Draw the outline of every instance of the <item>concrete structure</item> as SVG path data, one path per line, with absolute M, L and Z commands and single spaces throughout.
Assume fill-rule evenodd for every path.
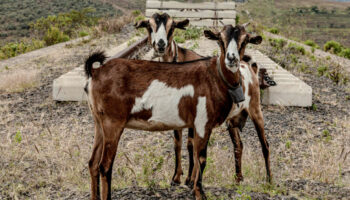
M 151 17 L 154 13 L 165 12 L 174 18 L 186 18 L 190 19 L 190 24 L 196 26 L 205 26 L 209 27 L 216 26 L 221 26 L 223 22 L 223 24 L 235 24 L 236 14 L 235 10 L 236 6 L 235 2 L 214 2 L 192 3 L 185 3 L 172 1 L 147 0 L 146 5 L 146 17 Z
M 262 104 L 269 105 L 296 106 L 307 107 L 312 105 L 312 88 L 305 83 L 277 64 L 268 57 L 257 50 L 247 48 L 246 51 L 247 54 L 252 56 L 254 60 L 258 63 L 259 67 L 266 68 L 269 75 L 277 84 L 277 86 L 269 87 L 263 91 L 262 100 Z M 213 56 L 213 52 L 220 52 L 217 45 L 215 41 L 213 41 L 203 38 L 195 41 L 187 41 L 185 44 L 179 45 L 189 48 L 197 43 L 199 47 L 195 51 L 199 54 L 205 56 Z M 153 48 L 142 58 L 149 60 L 152 58 L 153 52 Z
M 277 86 L 270 87 L 264 90 L 262 97 L 262 103 L 266 105 L 272 105 L 293 106 L 308 107 L 312 105 L 312 88 L 308 85 L 281 67 L 269 58 L 263 54 L 259 51 L 255 50 L 248 50 L 247 53 L 252 56 L 258 63 L 259 67 L 266 68 L 269 75 L 277 84 Z
M 81 101 L 86 100 L 86 96 L 84 91 L 84 87 L 86 83 L 86 78 L 84 72 L 83 65 L 80 66 L 71 71 L 61 76 L 53 81 L 53 100 L 60 101 Z M 120 52 L 125 52 L 125 49 L 129 47 L 128 42 L 126 42 L 118 46 L 107 50 L 106 52 L 107 56 L 111 57 L 112 58 L 117 54 Z M 132 39 L 136 41 L 141 39 L 139 38 L 141 37 L 136 37 Z

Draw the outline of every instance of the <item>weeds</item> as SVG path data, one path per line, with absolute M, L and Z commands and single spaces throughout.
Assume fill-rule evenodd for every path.
M 320 65 L 317 69 L 319 77 L 320 76 L 326 75 L 328 68 L 327 66 L 323 65 L 321 67 Z
M 304 43 L 304 44 L 309 46 L 313 48 L 314 49 L 319 49 L 320 48 L 314 41 L 310 40 L 306 40 Z
M 275 34 L 279 34 L 279 30 L 276 28 L 271 28 L 267 30 L 269 31 L 268 32 Z
M 14 137 L 14 141 L 17 143 L 21 143 L 22 139 L 22 135 L 20 131 L 17 131 Z
M 200 38 L 203 34 L 203 30 L 204 29 L 192 26 L 191 26 L 187 28 L 186 29 L 186 30 L 175 29 L 174 34 L 174 38 L 175 42 L 179 43 L 183 43 L 187 40 L 195 40 Z
M 306 51 L 304 47 L 295 43 L 289 43 L 288 48 L 291 52 L 303 55 L 307 54 L 306 53 Z
M 277 49 L 282 49 L 286 46 L 287 42 L 286 40 L 282 39 L 277 39 L 269 38 L 269 42 L 271 46 L 275 47 Z

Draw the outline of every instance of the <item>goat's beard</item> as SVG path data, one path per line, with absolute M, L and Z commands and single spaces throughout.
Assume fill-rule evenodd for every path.
M 160 54 L 160 53 L 154 50 L 153 53 L 152 59 L 159 58 L 163 56 L 164 54 L 165 53 Z

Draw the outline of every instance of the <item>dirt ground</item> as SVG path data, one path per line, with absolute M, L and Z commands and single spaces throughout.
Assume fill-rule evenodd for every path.
M 273 106 L 263 106 L 266 133 L 271 149 L 271 163 L 274 183 L 270 185 L 265 183 L 265 170 L 260 145 L 252 123 L 248 121 L 241 135 L 244 144 L 243 163 L 243 174 L 245 179 L 241 185 L 234 185 L 234 167 L 233 146 L 224 126 L 215 129 L 209 142 L 207 166 L 203 180 L 208 199 L 349 199 L 350 189 L 350 118 L 349 85 L 335 85 L 330 79 L 313 74 L 300 72 L 295 70 L 293 74 L 303 80 L 313 88 L 313 107 L 308 108 Z M 134 32 L 129 27 L 120 34 L 92 40 L 81 44 L 63 48 L 65 53 L 56 52 L 43 58 L 8 66 L 10 72 L 21 69 L 38 70 L 38 80 L 36 84 L 21 91 L 0 91 L 0 199 L 88 199 L 90 194 L 89 189 L 90 178 L 87 164 L 90 156 L 94 133 L 92 117 L 85 102 L 54 102 L 51 95 L 53 79 L 81 64 L 92 49 L 100 47 L 104 48 L 125 42 Z M 114 199 L 191 199 L 190 190 L 184 186 L 171 187 L 170 182 L 174 168 L 173 136 L 171 131 L 154 133 L 142 131 L 125 130 L 120 143 L 118 153 L 114 165 L 112 185 Z M 188 134 L 184 134 L 183 157 L 184 180 L 187 174 L 188 160 L 185 142 Z

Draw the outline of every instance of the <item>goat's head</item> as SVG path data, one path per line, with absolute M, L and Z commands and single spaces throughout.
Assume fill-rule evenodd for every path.
M 145 20 L 137 22 L 135 25 L 136 28 L 146 28 L 148 32 L 148 39 L 149 41 L 152 45 L 154 49 L 157 56 L 163 56 L 171 44 L 172 43 L 174 30 L 176 28 L 183 29 L 183 31 L 188 24 L 189 24 L 189 20 L 188 19 L 181 21 L 175 21 L 166 13 L 160 14 L 155 12 L 149 20 Z
M 249 43 L 255 44 L 259 44 L 263 41 L 261 36 L 253 36 L 246 32 L 245 28 L 247 24 L 243 25 L 238 25 L 234 27 L 231 25 L 225 25 L 221 32 L 215 33 L 209 30 L 205 30 L 204 33 L 207 38 L 213 40 L 217 40 L 219 45 L 221 49 L 221 57 L 223 57 L 226 66 L 230 71 L 235 72 L 237 71 L 239 66 L 240 60 L 242 60 L 245 52 L 246 45 Z

